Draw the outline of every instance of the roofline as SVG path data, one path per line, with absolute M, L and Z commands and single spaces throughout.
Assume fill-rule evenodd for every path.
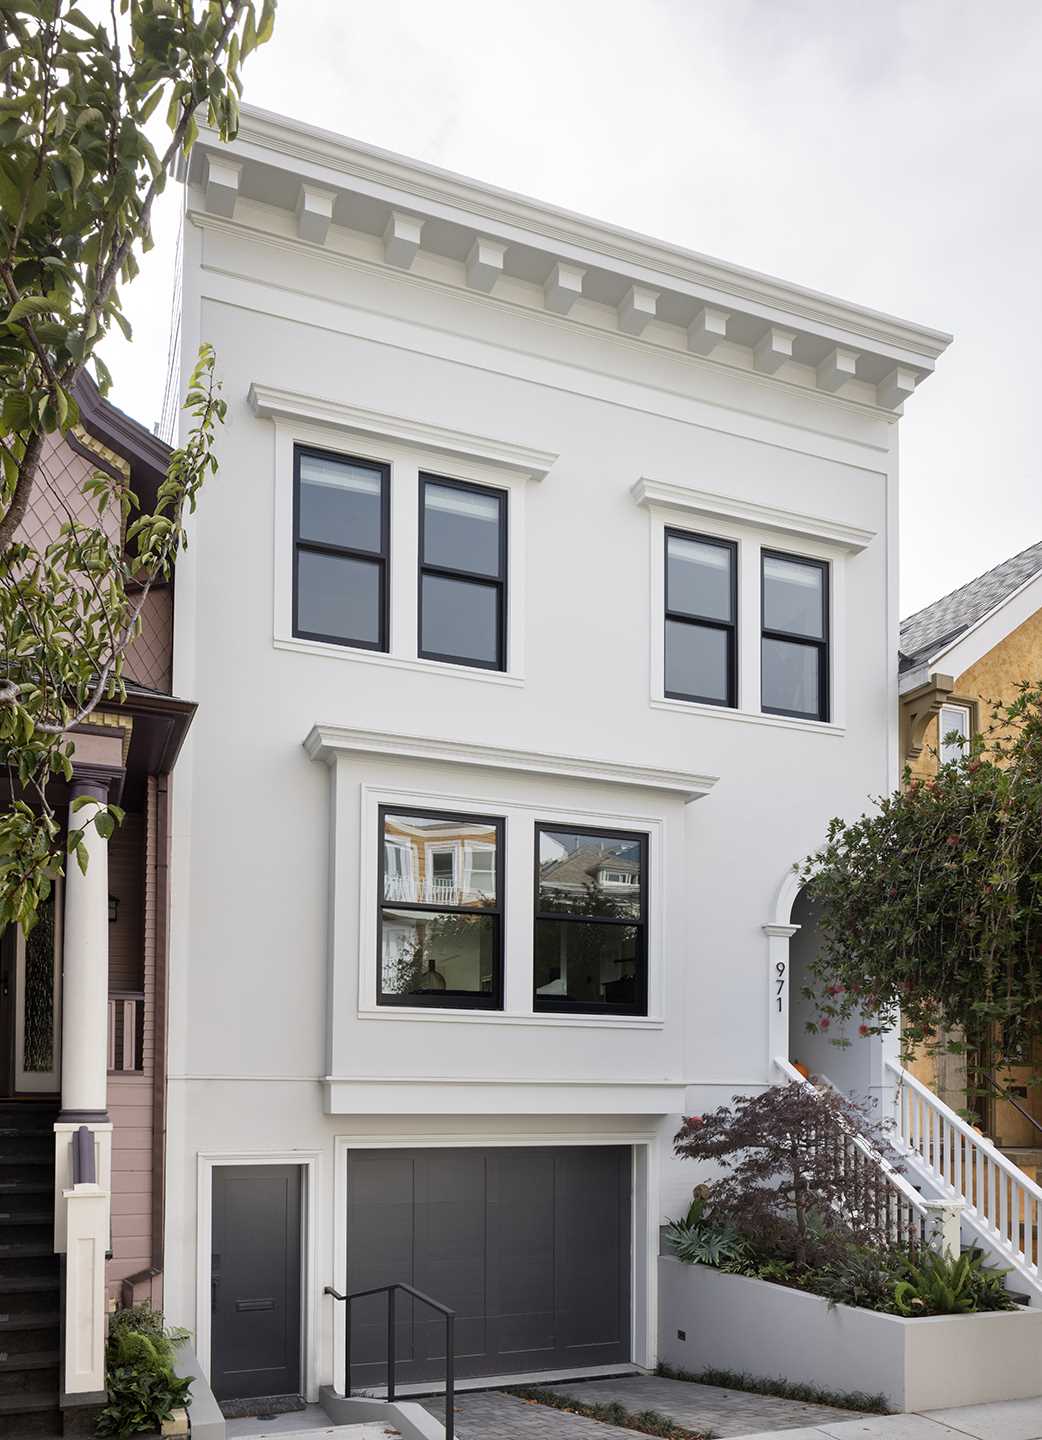
M 1002 600 L 965 629 L 961 631 L 927 659 L 923 660 L 913 671 L 906 672 L 906 676 L 918 675 L 922 672 L 928 674 L 970 640 L 989 622 L 1000 615 L 1002 611 L 1023 597 L 1028 589 L 1037 584 L 1042 592 L 1042 567 L 1028 577 Z M 969 656 L 960 657 L 958 668 L 950 665 L 946 667 L 957 675 L 962 674 L 1029 618 L 1033 610 L 1018 618 L 1004 629 L 998 641 L 994 640 L 983 648 L 976 646 L 970 647 Z M 1042 609 L 1042 593 L 1039 605 L 1034 609 Z
M 212 126 L 201 124 L 201 149 L 219 148 L 225 155 L 252 144 L 296 162 L 408 194 L 461 211 L 494 233 L 497 227 L 509 227 L 582 252 L 589 263 L 611 266 L 622 264 L 653 271 L 668 279 L 803 319 L 813 325 L 826 326 L 909 353 L 928 369 L 953 340 L 951 334 L 855 304 L 620 227 L 558 207 L 257 107 L 243 105 L 237 139 L 227 146 L 220 143 Z M 186 167 L 182 161 L 178 174 L 185 179 Z
M 82 423 L 87 432 L 123 457 L 132 466 L 144 467 L 157 486 L 166 475 L 172 448 L 139 422 L 101 395 L 96 384 L 87 372 L 83 372 L 76 384 L 75 395 Z

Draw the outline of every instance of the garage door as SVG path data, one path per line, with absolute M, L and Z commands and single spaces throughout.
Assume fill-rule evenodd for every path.
M 510 1148 L 352 1151 L 348 1161 L 348 1285 L 352 1292 L 403 1280 L 455 1309 L 457 1375 L 484 1376 L 629 1362 L 630 1358 L 630 1217 L 631 1153 L 626 1147 Z M 440 1379 L 444 1372 L 444 1327 L 435 1314 L 400 1295 L 397 1331 L 398 1376 L 401 1384 Z M 353 1304 L 352 1385 L 369 1386 L 384 1382 L 387 1337 L 385 1300 L 376 1297 Z

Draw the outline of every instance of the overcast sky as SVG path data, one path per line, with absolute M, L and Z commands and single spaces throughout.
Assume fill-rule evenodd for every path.
M 540 0 L 498 7 L 487 0 L 281 0 L 274 38 L 246 67 L 246 101 L 954 334 L 955 342 L 907 408 L 902 423 L 902 614 L 909 613 L 1042 537 L 1038 381 L 1033 369 L 1042 333 L 1042 3 L 1038 0 Z M 170 194 L 158 219 L 158 244 L 126 300 L 136 337 L 132 347 L 108 342 L 117 403 L 150 425 L 159 414 L 166 358 L 177 198 Z

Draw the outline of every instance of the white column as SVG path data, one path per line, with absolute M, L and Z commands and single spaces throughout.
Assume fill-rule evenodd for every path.
M 84 835 L 89 861 L 85 874 L 71 855 L 66 866 L 63 949 L 63 1013 L 61 1071 L 62 1122 L 107 1123 L 108 927 L 108 879 L 107 842 L 91 824 Z M 94 802 L 73 810 L 70 802 L 69 828 L 81 828 L 108 798 L 107 781 L 77 776 L 72 783 L 70 801 L 84 795 Z
M 767 992 L 768 1014 L 768 1067 L 770 1073 L 777 1058 L 789 1059 L 789 995 L 790 981 L 789 940 L 801 927 L 797 924 L 779 924 L 769 923 L 762 926 L 768 941 Z

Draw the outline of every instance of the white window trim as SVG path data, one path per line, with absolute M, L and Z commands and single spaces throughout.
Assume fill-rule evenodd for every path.
M 485 1024 L 524 1024 L 662 1029 L 664 1022 L 664 874 L 668 860 L 665 848 L 665 823 L 662 818 L 622 811 L 585 810 L 506 798 L 474 797 L 462 792 L 378 787 L 361 784 L 357 915 L 357 1016 L 361 1019 L 442 1021 Z M 381 805 L 485 815 L 503 821 L 504 866 L 503 927 L 503 1009 L 494 1011 L 377 1004 L 377 943 L 379 867 L 379 809 Z M 535 825 L 542 818 L 562 825 L 593 826 L 648 834 L 647 1016 L 547 1014 L 536 1012 L 533 1003 L 533 970 Z M 339 949 L 352 943 L 351 932 L 335 925 L 333 964 L 343 975 L 356 957 Z M 341 888 L 347 877 L 337 876 L 335 887 L 337 905 L 347 902 Z
M 713 519 L 702 512 L 685 514 L 675 509 L 652 503 L 640 496 L 649 516 L 650 703 L 653 708 L 700 714 L 726 720 L 837 735 L 846 733 L 846 563 L 849 546 L 834 542 L 774 534 L 767 529 L 750 527 L 723 514 Z M 665 694 L 665 530 L 683 530 L 693 535 L 733 542 L 737 547 L 737 704 L 735 708 L 670 698 Z M 761 711 L 761 562 L 764 549 L 828 562 L 829 626 L 829 721 L 780 716 Z
M 467 1131 L 377 1138 L 367 1134 L 334 1136 L 333 1212 L 341 1220 L 334 1225 L 333 1246 L 334 1287 L 347 1293 L 347 1162 L 351 1150 L 435 1148 L 547 1147 L 626 1146 L 632 1150 L 631 1231 L 631 1362 L 652 1370 L 658 1350 L 658 1315 L 657 1292 L 660 1214 L 659 1207 L 659 1145 L 656 1136 L 647 1132 L 557 1131 L 504 1134 L 500 1124 L 482 1133 Z M 333 1387 L 344 1394 L 345 1337 L 343 1307 L 333 1301 Z
M 973 717 L 971 704 L 955 702 L 945 702 L 941 707 L 938 716 L 937 748 L 940 762 L 945 764 L 949 760 L 968 754 L 973 735 Z M 966 745 L 960 748 L 959 755 L 945 756 L 944 736 L 957 727 L 947 723 L 945 717 L 951 711 L 957 711 L 965 717 L 966 729 L 965 733 Z
M 384 439 L 291 419 L 274 419 L 273 647 L 364 664 L 438 673 L 488 683 L 520 686 L 525 681 L 525 564 L 526 544 L 525 499 L 531 477 L 486 461 L 426 450 L 391 438 Z M 389 648 L 384 652 L 307 639 L 293 635 L 293 498 L 294 446 L 301 443 L 333 453 L 386 464 L 390 472 L 390 526 L 388 572 Z M 497 488 L 507 495 L 507 559 L 506 602 L 507 669 L 503 671 L 420 658 L 418 651 L 419 473 Z
M 202 1372 L 209 1382 L 211 1375 L 211 1295 L 213 1170 L 220 1166 L 294 1165 L 303 1170 L 302 1225 L 301 1323 L 302 1327 L 301 1377 L 306 1399 L 312 1403 L 318 1402 L 321 1349 L 321 1289 L 318 1278 L 319 1215 L 322 1160 L 320 1151 L 199 1152 L 197 1159 L 196 1276 L 196 1305 L 195 1348 Z

